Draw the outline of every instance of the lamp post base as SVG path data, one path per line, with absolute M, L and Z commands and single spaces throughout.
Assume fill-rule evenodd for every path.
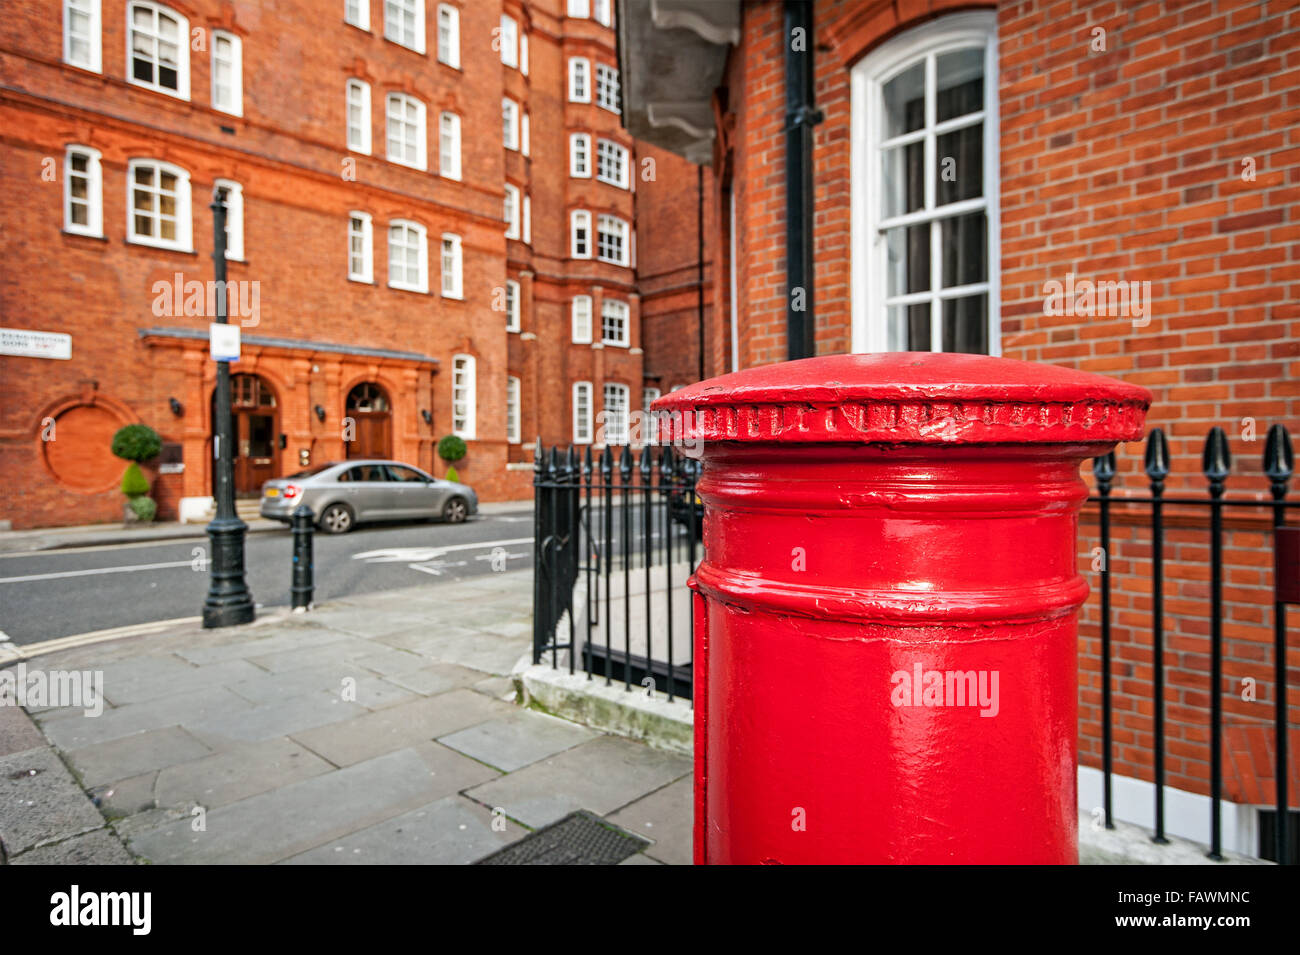
M 245 582 L 244 545 L 247 524 L 238 518 L 217 518 L 207 525 L 207 532 L 211 543 L 212 565 L 209 590 L 203 606 L 203 628 L 215 628 L 240 625 L 251 622 L 255 619 L 255 605 Z

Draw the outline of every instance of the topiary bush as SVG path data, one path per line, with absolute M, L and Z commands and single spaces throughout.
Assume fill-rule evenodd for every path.
M 118 430 L 112 439 L 111 450 L 115 456 L 131 462 L 141 462 L 151 460 L 161 453 L 162 442 L 158 433 L 148 426 L 140 424 L 129 424 Z
M 463 439 L 454 435 L 448 435 L 439 440 L 437 452 L 442 459 L 450 464 L 461 460 L 467 455 L 467 445 Z
M 446 480 L 456 483 L 459 483 L 459 476 L 455 466 L 449 466 L 446 473 Z
M 146 496 L 136 496 L 129 499 L 129 507 L 139 522 L 151 522 L 156 515 L 157 505 L 153 499 Z
M 129 498 L 135 499 L 148 494 L 150 486 L 138 463 L 132 462 L 126 469 L 123 475 L 121 483 L 121 492 Z

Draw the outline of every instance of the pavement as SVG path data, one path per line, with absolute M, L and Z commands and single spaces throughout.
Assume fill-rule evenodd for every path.
M 531 646 L 532 571 L 511 571 L 331 600 L 307 613 L 270 612 L 248 626 L 210 631 L 192 623 L 134 637 L 27 647 L 22 666 L 45 675 L 84 673 L 102 679 L 103 713 L 81 698 L 82 707 L 0 706 L 0 852 L 11 865 L 52 863 L 259 864 L 471 863 L 581 808 L 649 843 L 624 864 L 689 864 L 692 768 L 689 758 L 515 705 L 510 673 Z

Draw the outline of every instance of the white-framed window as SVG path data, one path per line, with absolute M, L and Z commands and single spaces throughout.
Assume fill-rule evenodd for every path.
M 590 135 L 583 133 L 572 133 L 570 137 L 570 176 L 574 178 L 590 178 L 592 174 L 590 163 Z
M 346 133 L 348 150 L 368 154 L 371 150 L 371 97 L 369 84 L 359 79 L 348 79 L 346 86 Z
M 190 95 L 189 82 L 189 33 L 188 20 L 176 12 L 151 0 L 132 0 L 127 9 L 128 79 L 132 84 L 188 100 Z
M 441 112 L 439 123 L 439 172 L 441 176 L 455 180 L 461 180 L 461 120 L 457 114 L 450 112 Z
M 373 245 L 372 218 L 370 214 L 359 211 L 352 211 L 349 215 L 348 238 L 348 278 L 352 281 L 367 283 L 373 283 Z
M 528 111 L 524 111 L 521 115 L 520 136 L 520 150 L 525 157 L 529 157 L 531 148 L 530 115 Z
M 388 257 L 389 287 L 423 293 L 428 293 L 427 246 L 427 231 L 424 226 L 411 220 L 391 220 L 389 227 Z
M 951 351 L 996 354 L 1000 352 L 999 310 L 998 105 L 995 14 L 982 11 L 941 17 L 891 39 L 857 63 L 851 70 L 852 351 Z
M 627 190 L 629 184 L 628 151 L 620 145 L 610 140 L 601 139 L 597 140 L 596 166 L 596 178 L 601 181 Z
M 448 4 L 439 4 L 437 10 L 437 60 L 454 68 L 460 68 L 459 9 Z
M 226 179 L 215 179 L 213 188 L 222 190 L 224 194 L 226 213 L 225 233 L 226 237 L 226 258 L 232 260 L 241 261 L 245 258 L 244 241 L 244 205 L 242 187 L 239 183 Z
M 572 258 L 592 258 L 591 222 L 591 212 L 584 210 L 574 210 L 571 214 L 571 249 L 570 253 Z
M 624 346 L 629 345 L 629 333 L 630 329 L 629 314 L 629 307 L 627 303 L 619 300 L 604 299 L 602 303 L 602 330 L 601 341 L 605 344 Z
M 593 339 L 592 328 L 592 298 L 588 295 L 580 295 L 574 297 L 571 303 L 571 339 L 573 343 L 582 344 L 591 344 Z
M 518 444 L 521 440 L 520 409 L 520 378 L 513 376 L 508 376 L 506 394 L 506 432 L 508 444 Z
M 629 389 L 627 385 L 606 382 L 603 389 L 603 405 L 600 418 L 602 444 L 611 445 L 623 445 L 628 443 Z
M 590 68 L 590 62 L 587 58 L 571 57 L 568 62 L 568 97 L 570 102 L 591 103 Z
M 189 173 L 176 165 L 155 160 L 136 159 L 128 163 L 127 189 L 128 242 L 166 249 L 192 251 L 191 190 Z
M 86 146 L 73 145 L 67 147 L 65 154 L 64 179 L 64 231 L 82 235 L 102 237 L 102 172 L 100 152 Z
M 519 40 L 519 69 L 523 76 L 529 76 L 529 38 L 527 33 L 521 33 Z
M 572 389 L 573 433 L 573 443 L 578 444 L 590 444 L 592 440 L 592 420 L 593 416 L 592 405 L 592 383 L 584 381 L 574 382 Z
M 425 33 L 424 16 L 425 0 L 384 0 L 384 35 L 386 39 L 420 53 L 425 53 Z
M 588 18 L 590 14 L 590 0 L 567 0 L 567 16 L 571 18 Z
M 643 392 L 642 408 L 644 416 L 644 423 L 641 436 L 642 440 L 645 444 L 655 445 L 659 444 L 658 425 L 658 414 L 651 411 L 651 406 L 661 395 L 660 389 L 655 387 L 644 387 Z
M 64 0 L 63 60 L 67 64 L 98 73 L 102 71 L 102 13 L 101 0 Z
M 526 193 L 523 197 L 522 216 L 522 241 L 526 244 L 531 244 L 531 197 Z
M 593 12 L 593 19 L 607 27 L 612 26 L 612 20 L 613 0 L 592 0 Z
M 463 295 L 463 261 L 462 238 L 457 234 L 444 233 L 441 238 L 441 282 L 442 296 L 446 298 L 462 299 Z
M 505 237 L 517 240 L 520 236 L 520 192 L 517 186 L 506 184 L 504 188 L 504 205 Z
M 507 332 L 516 332 L 520 330 L 520 284 L 514 280 L 506 280 L 505 287 L 506 326 Z
M 370 27 L 370 17 L 369 0 L 345 0 L 345 22 L 361 29 L 369 31 Z
M 469 355 L 459 354 L 453 356 L 452 371 L 452 432 L 463 439 L 474 439 L 476 430 L 476 379 L 475 358 Z
M 502 104 L 503 144 L 506 149 L 518 151 L 519 147 L 519 105 L 512 99 L 503 97 Z
M 211 53 L 211 96 L 214 109 L 242 117 L 243 104 L 242 93 L 242 42 L 240 37 L 226 31 L 213 31 Z
M 628 223 L 618 217 L 602 214 L 597 217 L 596 238 L 596 254 L 600 260 L 627 267 L 629 260 Z
M 425 105 L 413 96 L 400 93 L 389 93 L 387 97 L 387 157 L 389 161 L 421 170 L 427 169 L 426 148 Z
M 508 67 L 517 68 L 519 62 L 518 55 L 518 28 L 517 23 L 512 17 L 503 14 L 500 19 L 499 37 L 501 62 Z
M 595 71 L 596 104 L 602 108 L 615 112 L 620 112 L 620 101 L 619 74 L 617 68 L 601 64 L 597 64 Z

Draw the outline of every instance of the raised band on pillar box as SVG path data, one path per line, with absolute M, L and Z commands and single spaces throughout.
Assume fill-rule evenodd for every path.
M 682 389 L 655 402 L 668 441 L 701 460 L 705 558 L 695 572 L 695 858 L 697 863 L 1077 863 L 1077 613 L 1089 590 L 1078 569 L 1077 519 L 1087 495 L 1079 464 L 1141 436 L 1150 393 L 1106 377 L 1040 364 L 964 354 L 895 353 L 821 357 L 737 372 Z

